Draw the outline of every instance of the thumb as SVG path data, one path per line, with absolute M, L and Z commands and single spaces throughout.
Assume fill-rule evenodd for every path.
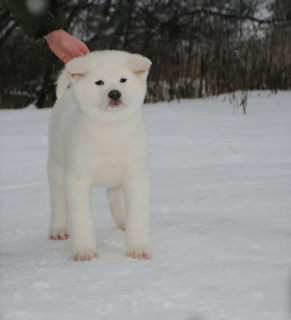
M 83 43 L 82 42 L 80 48 L 79 46 L 79 51 L 83 53 L 85 55 L 89 53 L 90 53 L 90 51 L 87 46 Z
M 72 45 L 74 46 L 71 46 L 65 50 L 68 54 L 74 57 L 77 57 L 87 55 L 85 54 L 90 53 L 89 49 L 84 45 L 85 46 Z

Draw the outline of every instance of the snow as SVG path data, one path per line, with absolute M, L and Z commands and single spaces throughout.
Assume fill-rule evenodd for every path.
M 146 261 L 134 260 L 125 256 L 125 233 L 116 229 L 109 210 L 104 189 L 95 188 L 93 194 L 93 206 L 98 234 L 99 258 L 89 262 L 77 262 L 72 260 L 70 249 L 71 241 L 52 241 L 47 238 L 50 210 L 46 168 L 48 147 L 47 130 L 51 109 L 37 110 L 32 107 L 22 110 L 1 110 L 0 115 L 1 152 L 0 281 L 0 320 L 41 320 L 146 319 L 225 320 L 288 320 L 290 315 L 291 225 L 290 209 L 291 205 L 291 125 L 291 92 L 283 92 L 273 95 L 267 92 L 253 92 L 249 95 L 246 115 L 231 106 L 227 96 L 150 105 L 144 105 L 144 116 L 149 136 L 152 195 L 151 239 L 153 248 L 153 259 Z

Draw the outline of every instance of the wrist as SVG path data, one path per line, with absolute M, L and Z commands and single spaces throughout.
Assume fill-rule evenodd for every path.
M 44 36 L 44 37 L 47 41 L 48 42 L 54 41 L 55 40 L 61 37 L 65 32 L 64 30 L 60 29 L 56 30 L 55 30 L 51 32 Z

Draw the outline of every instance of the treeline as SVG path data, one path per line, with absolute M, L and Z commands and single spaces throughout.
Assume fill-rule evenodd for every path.
M 60 4 L 67 17 L 67 31 L 85 42 L 91 50 L 114 49 L 140 53 L 150 58 L 154 62 L 149 77 L 149 89 L 146 99 L 151 102 L 168 101 L 174 99 L 202 97 L 240 90 L 268 89 L 274 91 L 291 88 L 291 4 L 289 0 L 262 1 L 232 0 L 221 1 L 209 0 L 81 0 L 62 0 Z M 52 106 L 55 98 L 55 81 L 58 73 L 63 66 L 62 62 L 53 56 L 44 40 L 30 40 L 17 25 L 4 5 L 0 1 L 0 108 L 21 108 L 33 102 L 40 108 Z

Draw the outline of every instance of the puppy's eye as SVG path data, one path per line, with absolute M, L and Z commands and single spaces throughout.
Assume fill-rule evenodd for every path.
M 121 78 L 120 81 L 120 83 L 124 83 L 128 80 L 125 78 Z
M 99 86 L 105 85 L 103 84 L 105 83 L 101 80 L 98 81 L 94 83 L 97 84 Z

